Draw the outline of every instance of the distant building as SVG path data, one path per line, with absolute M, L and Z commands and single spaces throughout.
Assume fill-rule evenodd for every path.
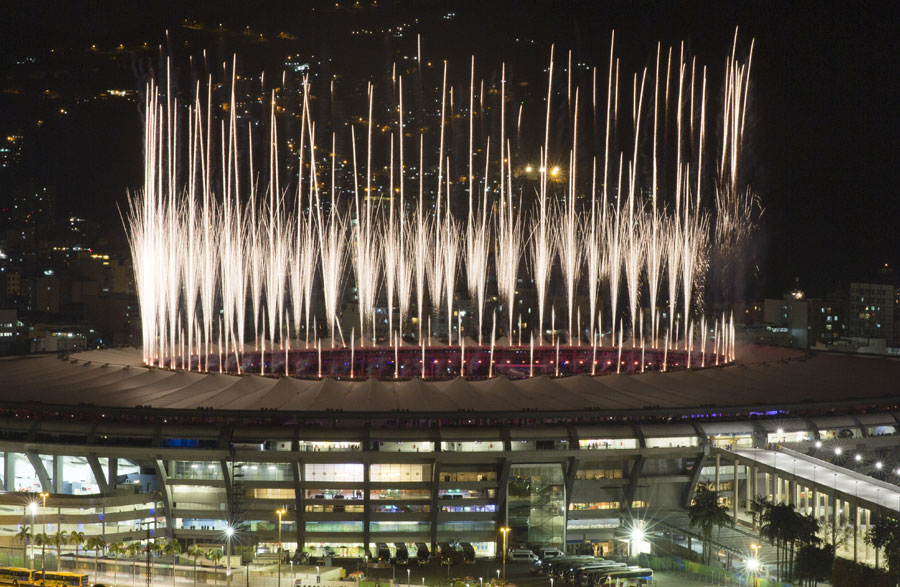
M 853 338 L 868 339 L 883 339 L 886 347 L 894 347 L 894 320 L 895 286 L 887 284 L 852 282 L 850 286 L 849 304 L 848 335 Z
M 832 346 L 841 344 L 842 340 L 849 336 L 848 331 L 849 307 L 846 293 L 842 295 L 836 293 L 820 299 L 809 299 L 809 342 L 811 346 L 818 345 Z
M 809 304 L 804 298 L 802 292 L 796 291 L 784 295 L 784 299 L 765 299 L 763 303 L 763 322 L 771 338 L 770 344 L 774 343 L 801 349 L 809 348 L 808 332 L 809 316 Z

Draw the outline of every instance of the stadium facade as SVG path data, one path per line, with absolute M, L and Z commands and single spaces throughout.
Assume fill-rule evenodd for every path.
M 769 485 L 769 478 L 748 468 L 718 471 L 718 450 L 785 444 L 803 450 L 817 441 L 897 452 L 896 434 L 900 431 L 900 395 L 893 384 L 900 375 L 900 361 L 839 356 L 801 356 L 697 371 L 530 380 L 369 382 L 314 381 L 189 373 L 143 368 L 138 351 L 97 351 L 68 357 L 47 356 L 0 360 L 0 456 L 3 493 L 0 497 L 0 538 L 11 548 L 21 524 L 103 535 L 107 541 L 138 540 L 148 534 L 176 537 L 183 543 L 222 543 L 229 523 L 237 529 L 236 542 L 263 548 L 277 544 L 280 508 L 282 541 L 286 548 L 353 556 L 376 552 L 375 544 L 470 542 L 483 557 L 498 553 L 501 526 L 511 527 L 510 544 L 568 546 L 591 542 L 604 550 L 613 548 L 634 520 L 659 519 L 688 505 L 698 482 L 716 482 L 727 504 Z M 49 493 L 44 506 L 38 494 Z

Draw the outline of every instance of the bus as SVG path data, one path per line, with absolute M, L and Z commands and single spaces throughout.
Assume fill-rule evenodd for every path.
M 39 570 L 33 573 L 33 583 L 47 587 L 89 587 L 91 584 L 89 580 L 89 574 L 85 573 L 69 572 L 46 572 L 42 581 L 42 574 Z
M 0 567 L 0 584 L 5 585 L 12 585 L 33 583 L 34 579 L 34 576 L 39 573 L 25 568 L 11 567 Z
M 648 585 L 652 583 L 653 579 L 653 571 L 648 568 L 630 568 L 609 573 L 605 578 L 603 585 L 618 586 Z

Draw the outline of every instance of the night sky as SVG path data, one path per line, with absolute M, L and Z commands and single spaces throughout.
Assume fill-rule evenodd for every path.
M 271 36 L 283 31 L 297 38 L 296 46 L 334 58 L 334 68 L 363 80 L 366 70 L 381 74 L 390 61 L 389 49 L 360 51 L 348 31 L 361 25 L 400 22 L 418 16 L 426 57 L 454 62 L 462 75 L 467 75 L 467 56 L 473 53 L 485 69 L 539 58 L 533 69 L 540 75 L 552 42 L 560 55 L 573 48 L 577 60 L 596 64 L 605 75 L 610 33 L 614 29 L 625 72 L 653 66 L 657 39 L 665 45 L 686 41 L 689 52 L 710 67 L 711 88 L 716 88 L 737 25 L 743 48 L 756 38 L 745 159 L 747 179 L 761 197 L 766 212 L 758 240 L 759 278 L 749 287 L 748 296 L 779 295 L 792 286 L 795 275 L 811 296 L 825 294 L 839 282 L 871 278 L 882 264 L 900 265 L 896 234 L 900 223 L 900 7 L 897 2 L 580 2 L 379 2 L 379 6 L 354 8 L 344 0 L 344 9 L 332 10 L 333 2 L 171 2 L 123 1 L 62 3 L 6 2 L 0 28 L 0 131 L 34 122 L 33 99 L 8 91 L 17 86 L 63 85 L 72 98 L 113 82 L 138 90 L 141 72 L 151 60 L 147 58 L 108 71 L 87 65 L 85 49 L 93 43 L 106 50 L 120 43 L 166 43 L 165 30 L 171 30 L 170 44 L 185 57 L 198 54 L 205 42 L 213 56 L 242 55 L 248 71 L 277 65 L 290 45 L 248 45 L 227 36 L 191 37 L 179 28 L 186 17 L 235 29 L 248 25 Z M 19 175 L 57 184 L 61 208 L 115 222 L 115 205 L 141 183 L 140 118 L 134 103 L 113 107 L 84 104 L 72 109 L 66 121 L 47 121 Z M 66 56 L 61 65 L 69 74 L 48 79 L 31 79 L 16 62 L 31 55 L 45 57 L 50 47 Z M 415 46 L 415 34 L 391 43 Z M 537 41 L 532 49 L 514 40 L 522 37 Z

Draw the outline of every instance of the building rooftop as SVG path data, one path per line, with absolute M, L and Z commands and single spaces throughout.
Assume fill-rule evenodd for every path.
M 807 354 L 787 350 L 757 347 L 741 352 L 738 364 L 704 369 L 629 375 L 546 377 L 514 381 L 501 377 L 480 381 L 453 380 L 365 381 L 311 380 L 193 373 L 142 367 L 138 349 L 112 349 L 77 353 L 61 359 L 58 355 L 26 356 L 0 360 L 0 407 L 29 409 L 74 406 L 116 410 L 151 409 L 171 412 L 202 409 L 242 413 L 265 410 L 302 413 L 391 414 L 410 412 L 433 414 L 468 412 L 512 414 L 531 411 L 598 415 L 675 414 L 744 415 L 778 410 L 820 412 L 835 408 L 871 405 L 891 406 L 900 403 L 900 359 L 819 353 Z

